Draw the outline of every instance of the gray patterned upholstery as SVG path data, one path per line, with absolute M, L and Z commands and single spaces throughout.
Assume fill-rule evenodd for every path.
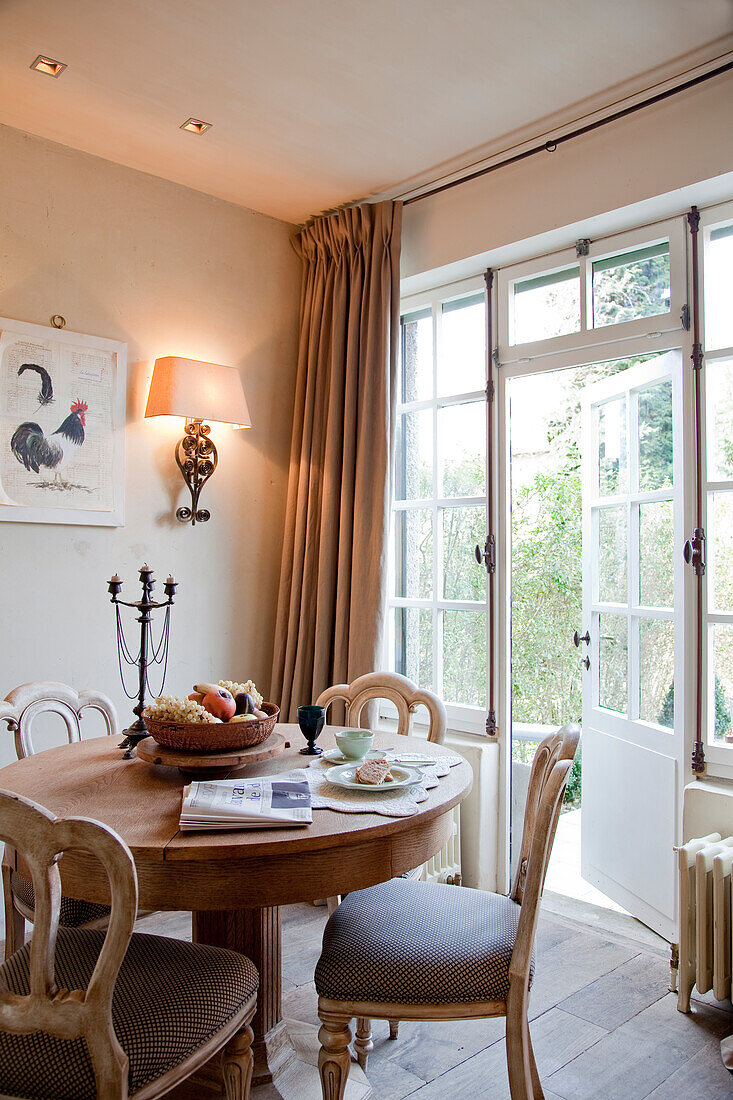
M 247 957 L 226 950 L 150 935 L 134 934 L 118 975 L 114 991 L 112 1013 L 116 1036 L 129 1058 L 129 1090 L 131 1095 L 183 1061 L 219 1030 L 236 1014 L 258 988 L 257 970 Z M 0 1094 L 36 1100 L 94 1100 L 96 1093 L 93 1070 L 83 1040 L 64 1041 L 39 1031 L 22 1036 L 0 1031 Z M 103 930 L 59 929 L 55 961 L 57 985 L 69 989 L 86 988 L 104 939 Z M 25 946 L 0 967 L 0 978 L 12 992 L 27 993 L 30 945 Z
M 78 927 L 91 921 L 110 916 L 109 906 L 89 902 L 65 896 L 61 897 L 59 923 L 65 927 Z M 11 871 L 11 885 L 13 892 L 24 906 L 32 911 L 35 911 L 35 898 L 32 882 L 16 871 Z
M 508 897 L 464 888 L 399 878 L 367 889 L 350 893 L 329 918 L 324 934 L 322 952 L 314 974 L 318 995 L 334 1000 L 408 1004 L 453 1004 L 486 1001 L 505 1001 L 509 991 L 508 974 L 521 908 Z

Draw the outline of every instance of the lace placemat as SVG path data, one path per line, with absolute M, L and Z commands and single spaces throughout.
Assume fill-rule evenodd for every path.
M 419 766 L 423 777 L 421 783 L 407 788 L 398 788 L 393 791 L 352 790 L 336 786 L 328 781 L 328 772 L 332 764 L 320 758 L 311 762 L 307 771 L 313 809 L 329 809 L 349 813 L 374 813 L 390 817 L 405 817 L 415 815 L 419 804 L 428 798 L 428 791 L 438 786 L 440 778 L 448 774 L 451 768 L 461 762 L 461 757 L 447 755 L 436 758 L 435 765 Z M 407 754 L 387 753 L 387 759 L 397 759 L 406 765 L 416 766 L 407 758 Z

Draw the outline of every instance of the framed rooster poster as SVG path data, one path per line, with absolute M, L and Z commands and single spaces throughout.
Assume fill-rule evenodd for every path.
M 0 318 L 0 521 L 120 526 L 124 523 L 124 441 L 126 377 L 126 343 L 58 329 Z

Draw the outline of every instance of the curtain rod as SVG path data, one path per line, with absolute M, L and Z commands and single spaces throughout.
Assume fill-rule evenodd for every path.
M 733 69 L 733 60 L 724 64 L 620 110 L 540 144 L 454 180 L 434 187 L 413 197 L 405 199 L 403 205 L 407 206 L 481 177 L 499 169 L 521 161 L 542 152 L 554 153 L 559 145 L 586 134 L 667 99 L 681 92 L 699 85 L 710 79 Z

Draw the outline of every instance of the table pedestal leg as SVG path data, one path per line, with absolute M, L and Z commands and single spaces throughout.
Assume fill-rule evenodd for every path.
M 271 1081 L 291 1063 L 295 1056 L 287 1035 L 282 1017 L 281 990 L 281 930 L 280 911 L 277 906 L 257 909 L 213 911 L 199 911 L 192 914 L 193 941 L 237 951 L 249 957 L 258 969 L 260 980 L 256 1013 L 251 1025 L 254 1032 L 253 1052 L 254 1056 L 253 1085 L 260 1085 Z

